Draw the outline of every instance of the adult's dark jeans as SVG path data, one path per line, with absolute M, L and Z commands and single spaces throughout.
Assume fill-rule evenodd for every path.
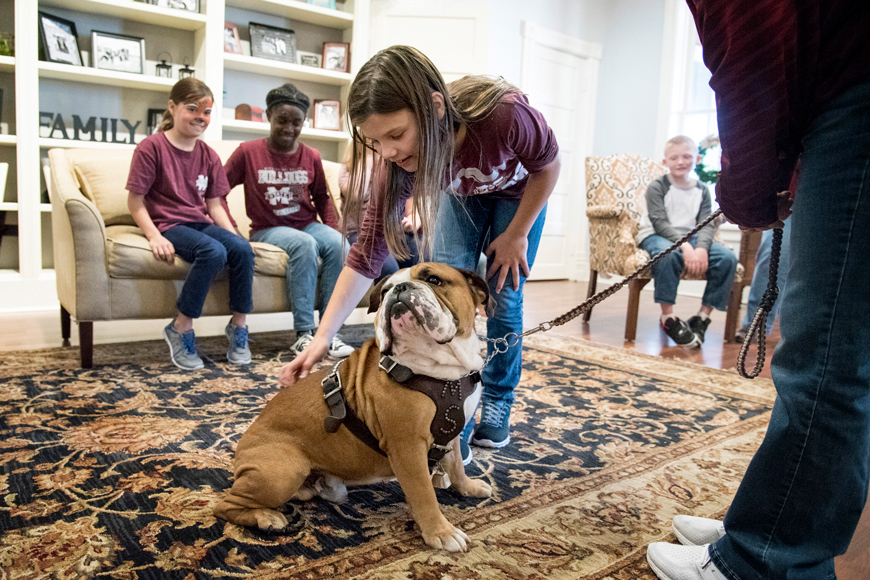
M 253 311 L 252 294 L 252 286 L 254 271 L 254 254 L 249 242 L 245 239 L 216 225 L 207 223 L 185 223 L 174 226 L 163 232 L 163 236 L 173 244 L 176 254 L 192 265 L 177 301 L 177 310 L 189 318 L 198 318 L 201 314 L 203 305 L 214 278 L 225 265 L 229 265 L 229 288 L 230 308 L 232 312 L 246 314 Z
M 791 580 L 835 579 L 833 557 L 846 552 L 866 501 L 870 476 L 870 260 L 870 82 L 856 87 L 837 97 L 812 123 L 803 140 L 801 174 L 791 217 L 791 259 L 781 305 L 781 340 L 772 359 L 771 369 L 777 396 L 766 437 L 751 462 L 725 519 L 726 536 L 709 548 L 714 563 L 730 580 L 786 579 Z

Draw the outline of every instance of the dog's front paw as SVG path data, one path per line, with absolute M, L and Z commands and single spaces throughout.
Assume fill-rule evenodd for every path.
M 492 489 L 490 485 L 481 479 L 475 479 L 465 478 L 462 484 L 453 486 L 461 495 L 469 497 L 479 497 L 477 498 L 491 497 L 492 493 Z
M 273 533 L 283 531 L 288 525 L 288 521 L 284 515 L 277 511 L 268 509 L 257 509 L 255 515 L 257 526 L 260 530 Z
M 434 534 L 422 534 L 426 544 L 433 548 L 453 552 L 464 552 L 467 550 L 468 536 L 461 530 L 448 523 L 447 525 L 448 529 L 442 531 Z

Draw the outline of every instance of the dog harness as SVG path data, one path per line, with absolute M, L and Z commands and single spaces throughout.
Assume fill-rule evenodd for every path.
M 392 381 L 427 395 L 436 404 L 436 412 L 430 428 L 434 441 L 428 452 L 428 464 L 431 475 L 438 471 L 440 461 L 451 449 L 449 444 L 461 431 L 465 425 L 464 402 L 475 390 L 481 379 L 479 370 L 455 380 L 444 380 L 417 374 L 385 355 L 380 358 L 379 368 L 387 374 Z M 328 376 L 323 379 L 322 383 L 324 399 L 330 414 L 324 421 L 324 429 L 333 434 L 343 424 L 358 438 L 380 454 L 386 456 L 381 448 L 377 439 L 347 403 L 338 370 L 342 361 L 339 361 Z

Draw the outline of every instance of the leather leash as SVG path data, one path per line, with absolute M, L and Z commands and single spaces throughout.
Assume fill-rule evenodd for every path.
M 550 331 L 553 327 L 563 325 L 611 296 L 649 269 L 659 261 L 688 241 L 703 228 L 721 215 L 722 209 L 718 209 L 698 224 L 684 236 L 664 251 L 656 255 L 648 262 L 620 282 L 600 291 L 566 313 L 550 321 L 542 323 L 520 334 L 511 332 L 500 338 L 495 339 L 485 338 L 487 342 L 493 343 L 493 350 L 484 362 L 484 366 L 489 363 L 494 356 L 504 353 L 510 348 L 516 346 L 522 338 L 543 331 Z M 778 292 L 776 284 L 782 236 L 782 229 L 774 230 L 773 244 L 771 251 L 768 287 L 750 326 L 749 332 L 741 347 L 737 361 L 737 372 L 745 378 L 754 379 L 763 368 L 765 359 L 765 341 L 763 337 L 766 319 L 776 299 Z M 745 363 L 751 335 L 759 332 L 759 344 L 755 366 L 752 373 L 746 373 Z

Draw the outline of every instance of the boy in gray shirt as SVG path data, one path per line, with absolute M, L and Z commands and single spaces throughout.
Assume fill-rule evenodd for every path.
M 726 311 L 737 263 L 736 255 L 721 243 L 714 241 L 715 227 L 711 222 L 677 250 L 664 258 L 652 268 L 651 275 L 655 282 L 654 300 L 661 306 L 661 327 L 677 345 L 699 347 L 703 342 L 713 308 Z M 638 245 L 652 257 L 664 251 L 711 214 L 712 203 L 710 191 L 705 185 L 689 177 L 698 158 L 697 145 L 689 137 L 677 136 L 666 142 L 663 164 L 670 172 L 652 182 L 646 192 L 647 210 L 642 219 L 637 236 Z M 700 311 L 686 322 L 676 317 L 673 312 L 680 276 L 685 269 L 694 278 L 705 277 L 707 281 Z

